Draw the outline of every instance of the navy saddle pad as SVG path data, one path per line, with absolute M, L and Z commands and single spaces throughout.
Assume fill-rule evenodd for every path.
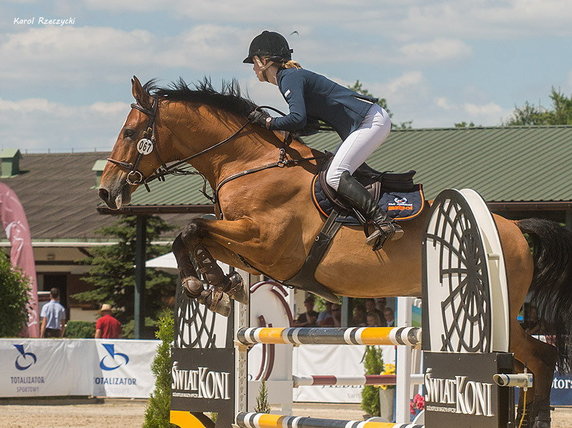
M 397 221 L 403 221 L 412 219 L 421 213 L 425 206 L 425 202 L 422 185 L 420 184 L 414 184 L 410 191 L 384 191 L 382 184 L 381 193 L 378 204 L 380 208 L 388 213 L 390 217 Z M 334 203 L 327 197 L 317 176 L 313 179 L 312 188 L 312 194 L 314 203 L 319 211 L 327 217 L 335 207 Z M 359 225 L 361 224 L 355 216 L 349 211 L 340 211 L 336 221 L 349 225 Z

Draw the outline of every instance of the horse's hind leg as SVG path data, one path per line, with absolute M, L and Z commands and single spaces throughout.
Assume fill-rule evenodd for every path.
M 534 376 L 534 387 L 528 391 L 529 395 L 526 400 L 525 423 L 521 426 L 532 428 L 550 428 L 550 394 L 555 365 L 557 358 L 557 352 L 555 347 L 532 337 L 525 332 L 516 319 L 511 326 L 512 333 L 511 342 L 511 348 L 515 354 L 515 358 L 521 362 Z M 518 427 L 523 410 L 524 402 L 523 397 L 523 393 L 521 392 L 519 403 L 519 410 L 516 422 Z

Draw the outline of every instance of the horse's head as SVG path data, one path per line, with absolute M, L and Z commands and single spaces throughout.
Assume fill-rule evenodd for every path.
M 232 159 L 234 168 L 252 167 L 253 161 L 276 159 L 278 139 L 268 131 L 249 123 L 247 116 L 256 106 L 253 102 L 240 96 L 240 89 L 235 81 L 225 85 L 220 93 L 215 91 L 207 78 L 192 89 L 183 81 L 175 82 L 170 89 L 155 87 L 152 80 L 143 86 L 135 76 L 132 80 L 132 93 L 136 100 L 119 134 L 101 178 L 99 196 L 111 209 L 118 209 L 130 202 L 132 192 L 140 185 L 155 177 L 174 171 L 177 165 L 188 162 L 214 186 L 225 177 L 235 172 L 227 166 Z M 256 144 L 245 144 L 238 141 L 245 137 L 251 141 L 256 140 Z
M 152 174 L 158 166 L 155 142 L 155 129 L 158 112 L 158 99 L 151 96 L 134 75 L 132 82 L 132 92 L 136 102 L 131 105 L 132 109 L 120 131 L 107 164 L 103 172 L 99 189 L 99 195 L 109 208 L 118 209 L 123 205 L 129 203 L 132 192 Z

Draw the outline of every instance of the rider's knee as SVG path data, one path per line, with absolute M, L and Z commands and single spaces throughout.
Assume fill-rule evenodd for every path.
M 337 190 L 339 186 L 341 176 L 344 171 L 345 170 L 334 169 L 336 168 L 331 168 L 327 171 L 326 176 L 326 180 L 327 184 L 335 190 L 337 191 Z

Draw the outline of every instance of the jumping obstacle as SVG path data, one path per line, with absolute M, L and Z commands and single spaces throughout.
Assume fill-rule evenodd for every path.
M 315 386 L 338 385 L 397 385 L 397 375 L 375 375 L 353 376 L 314 375 L 309 376 L 292 376 L 293 386 L 295 388 L 302 386 Z M 424 374 L 412 374 L 410 381 L 413 384 L 422 384 L 424 381 Z
M 484 428 L 514 426 L 512 388 L 498 388 L 492 379 L 512 374 L 513 360 L 508 351 L 508 296 L 502 250 L 493 220 L 480 196 L 471 190 L 448 190 L 440 194 L 434 202 L 423 244 L 423 296 L 424 302 L 423 329 L 409 327 L 381 328 L 252 328 L 247 306 L 236 304 L 224 333 L 210 334 L 205 349 L 184 356 L 173 349 L 179 371 L 182 364 L 192 364 L 182 369 L 195 373 L 208 371 L 214 379 L 225 379 L 226 374 L 233 374 L 226 385 L 222 383 L 218 401 L 199 400 L 195 391 L 183 388 L 174 389 L 173 400 L 177 399 L 172 414 L 184 407 L 205 426 L 214 427 L 214 423 L 204 422 L 203 411 L 218 412 L 216 427 L 238 426 L 252 428 L 291 427 L 406 427 L 477 426 Z M 344 380 L 329 376 L 286 376 L 282 380 L 268 385 L 269 394 L 278 389 L 290 394 L 295 383 L 299 386 L 370 382 L 396 382 L 398 398 L 408 402 L 409 384 L 415 384 L 423 377 L 426 393 L 425 425 L 406 423 L 384 423 L 372 421 L 345 421 L 252 413 L 252 398 L 257 395 L 256 385 L 247 379 L 247 352 L 254 344 L 262 344 L 273 351 L 275 345 L 290 347 L 311 344 L 359 345 L 398 345 L 398 368 L 402 361 L 402 351 L 418 347 L 423 342 L 424 375 L 406 376 L 405 382 L 359 377 Z M 196 324 L 187 336 L 203 336 L 203 330 L 213 324 L 205 313 L 197 317 Z M 220 349 L 213 349 L 212 343 L 226 341 Z M 189 329 L 187 324 L 178 321 L 178 326 Z M 409 352 L 405 365 L 412 360 Z M 219 397 L 232 397 L 225 401 Z
M 352 327 L 348 328 L 316 327 L 299 327 L 295 328 L 240 328 L 237 333 L 237 340 L 244 345 L 252 345 L 257 343 L 268 344 L 291 344 L 296 345 L 311 344 L 334 345 L 403 345 L 416 347 L 421 345 L 421 328 L 415 327 Z
M 338 420 L 324 419 L 304 417 L 288 416 L 258 413 L 239 413 L 236 418 L 236 423 L 239 427 L 244 428 L 277 427 L 316 428 L 324 428 L 328 427 L 339 428 L 424 428 L 424 425 L 390 423 L 370 421 L 360 421 Z

